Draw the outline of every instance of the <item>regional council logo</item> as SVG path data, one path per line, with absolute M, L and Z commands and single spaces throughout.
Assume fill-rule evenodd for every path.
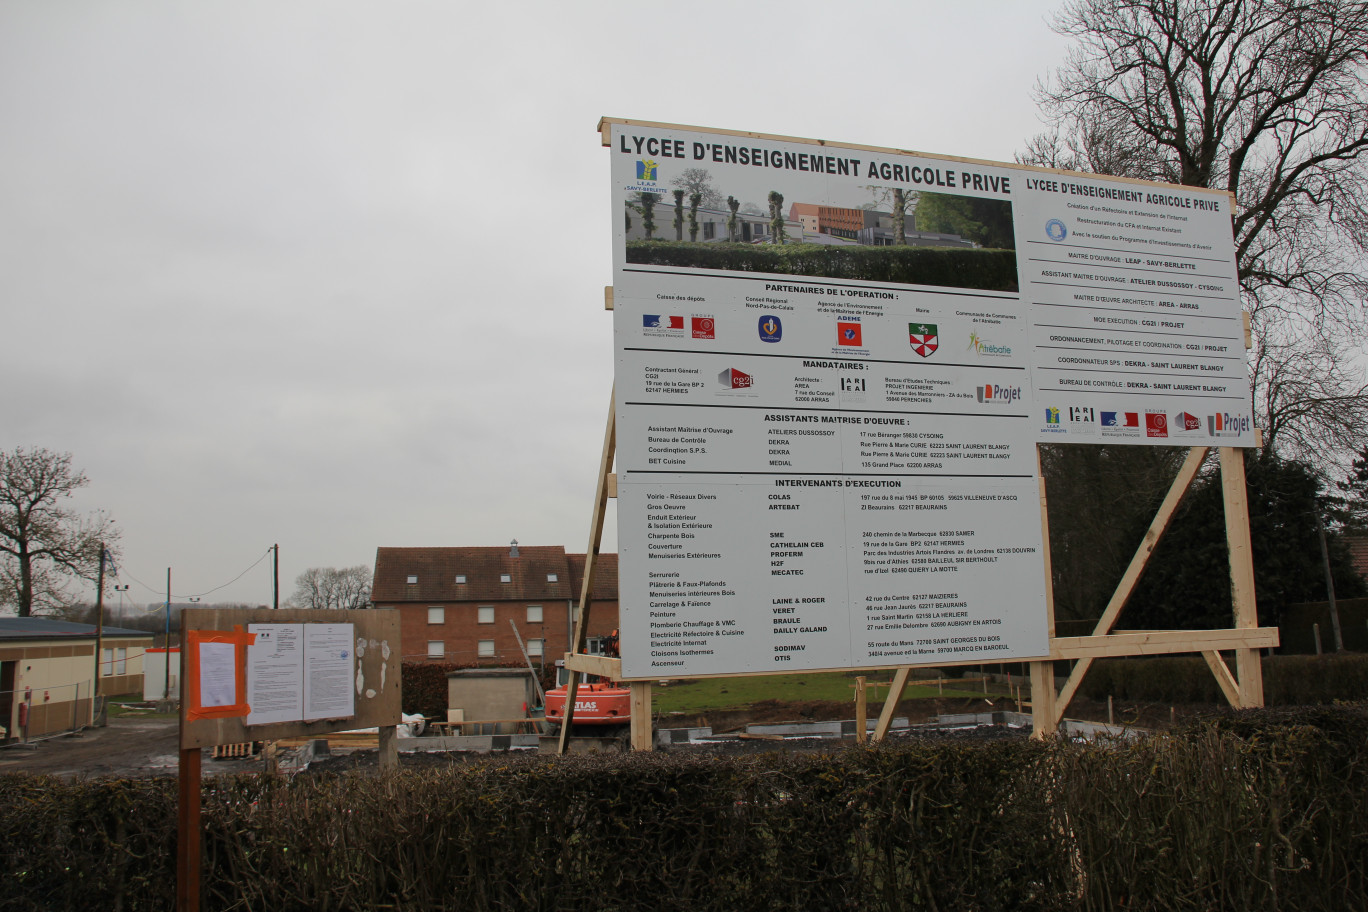
M 1063 241 L 1067 236 L 1068 230 L 1064 223 L 1058 219 L 1050 219 L 1045 226 L 1045 231 L 1050 240 L 1057 242 Z

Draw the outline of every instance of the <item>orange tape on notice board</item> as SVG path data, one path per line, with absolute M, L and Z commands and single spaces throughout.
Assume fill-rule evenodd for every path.
M 188 687 L 187 720 L 244 717 L 251 711 L 246 698 L 246 651 L 255 639 L 255 634 L 247 633 L 241 625 L 234 625 L 234 631 L 190 630 L 185 633 L 188 646 L 186 655 Z

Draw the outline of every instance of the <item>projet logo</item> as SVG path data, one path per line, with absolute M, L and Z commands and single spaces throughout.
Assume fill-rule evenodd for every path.
M 1228 413 L 1219 413 L 1207 417 L 1207 423 L 1209 436 L 1218 437 L 1228 436 L 1235 437 L 1250 431 L 1251 427 L 1251 419 L 1247 416 Z
M 1011 403 L 1020 399 L 1022 391 L 1021 386 L 1003 386 L 999 384 L 987 384 L 977 387 L 977 400 L 981 403 Z

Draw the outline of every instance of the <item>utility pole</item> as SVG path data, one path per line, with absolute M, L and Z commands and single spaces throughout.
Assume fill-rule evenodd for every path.
M 1337 608 L 1336 599 L 1324 525 L 1320 513 L 1316 510 L 1315 515 L 1317 524 L 1326 582 L 1335 651 L 1338 653 L 1343 651 L 1343 644 L 1340 620 Z
M 272 545 L 273 555 L 273 609 L 279 610 L 279 545 L 277 543 Z
M 165 634 L 164 642 L 165 654 L 165 672 L 163 700 L 170 700 L 169 686 L 170 654 L 169 627 L 171 607 L 171 567 L 167 569 Z
M 91 721 L 93 726 L 96 718 L 96 703 L 101 695 L 102 622 L 103 612 L 103 592 L 105 569 L 105 544 L 102 540 L 99 544 L 99 567 L 97 577 L 97 587 L 95 611 L 96 616 L 95 623 L 96 628 L 95 637 L 95 672 L 93 694 L 91 705 Z

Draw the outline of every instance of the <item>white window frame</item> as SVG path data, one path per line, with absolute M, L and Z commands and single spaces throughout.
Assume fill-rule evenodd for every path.
M 445 623 L 444 606 L 429 606 L 427 610 L 427 623 L 430 625 L 442 625 Z
M 406 580 L 406 584 L 413 585 L 418 583 L 418 575 L 407 575 Z
M 511 583 L 511 574 L 500 574 L 500 582 L 506 584 Z
M 544 622 L 544 615 L 543 606 L 539 605 L 528 605 L 526 609 L 526 622 L 530 624 L 540 624 Z
M 558 573 L 547 573 L 547 581 L 553 583 L 558 582 Z
M 466 574 L 457 574 L 455 577 L 455 584 L 460 585 L 466 584 L 467 580 Z
M 491 605 L 481 605 L 477 607 L 477 624 L 494 624 L 496 619 L 495 616 L 495 606 Z
M 477 646 L 477 656 L 481 658 L 491 658 L 495 657 L 496 653 L 494 644 L 494 640 L 479 640 Z
M 115 651 L 115 675 L 127 675 L 127 653 L 128 651 L 126 647 L 117 647 Z
M 441 658 L 445 656 L 445 645 L 443 640 L 429 640 L 427 644 L 427 658 Z
M 528 654 L 529 657 L 543 657 L 545 654 L 545 638 L 532 638 L 527 640 Z

